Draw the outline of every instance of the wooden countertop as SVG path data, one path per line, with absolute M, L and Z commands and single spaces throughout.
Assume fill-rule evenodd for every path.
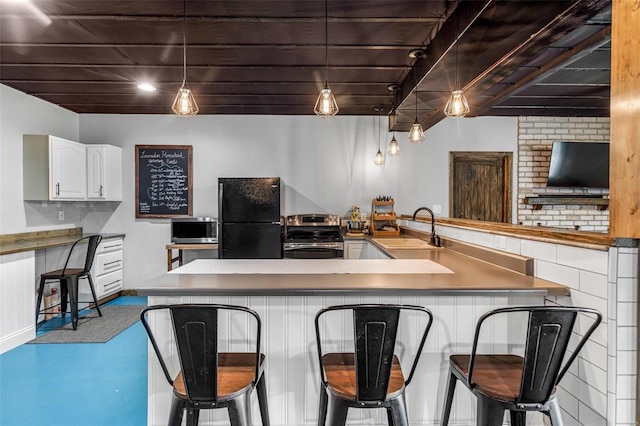
M 450 218 L 436 218 L 436 224 L 480 231 L 494 234 L 510 236 L 539 241 L 562 244 L 579 247 L 600 250 L 606 250 L 611 246 L 615 245 L 615 238 L 606 233 L 583 231 L 566 230 L 543 227 L 539 227 L 473 220 Z M 430 219 L 425 216 L 418 216 L 416 220 L 421 222 L 430 223 Z M 411 215 L 401 215 L 399 219 L 411 220 Z
M 302 273 L 290 274 L 268 273 L 228 274 L 216 273 L 179 273 L 179 269 L 147 281 L 138 288 L 138 294 L 152 296 L 323 296 L 389 296 L 425 295 L 454 296 L 490 295 L 502 296 L 509 295 L 528 296 L 569 295 L 568 287 L 509 270 L 447 248 L 438 250 L 388 250 L 390 255 L 398 259 L 428 259 L 450 269 L 454 274 L 380 274 L 358 273 L 331 273 L 331 262 L 341 262 L 335 259 L 315 261 L 326 262 L 326 273 Z M 270 260 L 276 265 L 281 260 Z M 395 262 L 391 259 L 385 262 Z
M 68 228 L 68 229 L 11 234 L 0 235 L 0 255 L 4 255 L 55 247 L 72 245 L 76 241 L 83 236 L 83 232 L 82 228 Z M 106 239 L 124 237 L 124 234 L 100 234 Z

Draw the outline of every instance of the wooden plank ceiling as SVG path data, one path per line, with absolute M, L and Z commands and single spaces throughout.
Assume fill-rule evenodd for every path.
M 183 23 L 187 32 L 187 80 L 196 97 L 201 114 L 264 114 L 309 115 L 325 79 L 325 2 L 314 0 L 187 0 L 183 21 L 183 2 L 178 0 L 34 0 L 23 2 L 0 0 L 0 83 L 79 113 L 168 114 L 183 77 Z M 373 115 L 375 106 L 384 106 L 384 115 L 397 106 L 389 125 L 396 130 L 406 130 L 415 119 L 417 90 L 417 114 L 426 129 L 439 121 L 451 88 L 464 87 L 474 115 L 608 116 L 609 107 L 611 0 L 551 1 L 521 1 L 375 0 L 359 1 L 329 0 L 327 22 L 328 80 L 343 115 Z M 152 82 L 159 89 L 154 93 L 143 93 L 135 86 L 142 81 Z M 408 56 L 412 49 L 423 49 L 425 54 L 417 59 Z

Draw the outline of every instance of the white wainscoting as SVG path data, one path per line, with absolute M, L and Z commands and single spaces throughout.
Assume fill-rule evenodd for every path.
M 35 338 L 35 304 L 34 283 L 35 257 L 32 251 L 0 256 L 0 353 L 6 352 L 26 342 Z
M 469 353 L 477 318 L 487 311 L 503 306 L 544 304 L 542 297 L 370 297 L 149 297 L 149 304 L 196 303 L 220 303 L 247 306 L 257 311 L 263 320 L 263 338 L 262 349 L 266 356 L 266 375 L 271 425 L 315 425 L 317 416 L 319 381 L 314 325 L 315 314 L 321 307 L 349 303 L 397 303 L 421 305 L 430 309 L 434 315 L 434 323 L 426 343 L 416 374 L 407 389 L 407 401 L 411 425 L 432 425 L 440 423 L 443 401 L 448 373 L 448 356 L 453 353 Z M 152 349 L 149 345 L 149 398 L 148 425 L 165 425 L 170 407 L 171 389 L 163 375 Z M 483 337 L 485 344 L 482 349 L 493 351 L 522 353 L 524 335 L 522 318 L 506 321 L 488 322 Z M 410 369 L 410 349 L 416 348 L 421 328 L 418 318 L 408 316 L 401 319 L 396 348 L 406 375 Z M 240 331 L 247 326 L 223 315 L 219 350 L 251 350 L 247 336 Z M 450 425 L 475 425 L 475 398 L 460 384 L 457 389 Z M 160 346 L 172 356 L 172 369 L 178 369 L 168 316 L 152 315 L 149 320 Z M 352 340 L 349 317 L 343 316 L 328 323 L 323 336 L 330 344 Z M 387 425 L 386 414 L 380 409 L 363 410 L 349 409 L 348 425 Z M 210 410 L 201 412 L 200 425 L 224 425 L 229 423 L 226 410 Z M 260 425 L 257 400 L 253 396 L 253 424 Z M 542 416 L 533 413 L 529 419 L 531 425 L 542 425 Z M 348 346 L 337 343 L 335 349 L 345 350 Z

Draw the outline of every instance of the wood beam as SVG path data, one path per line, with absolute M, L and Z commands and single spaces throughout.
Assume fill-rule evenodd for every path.
M 619 238 L 640 238 L 640 119 L 640 72 L 640 57 L 638 53 L 640 49 L 640 6 L 637 1 L 625 0 L 613 0 L 612 29 L 611 115 L 610 174 L 610 235 Z

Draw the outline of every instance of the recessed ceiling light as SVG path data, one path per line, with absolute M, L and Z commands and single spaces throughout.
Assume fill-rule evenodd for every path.
M 148 92 L 154 92 L 156 91 L 156 87 L 149 83 L 141 83 L 136 86 L 140 89 L 140 90 Z

